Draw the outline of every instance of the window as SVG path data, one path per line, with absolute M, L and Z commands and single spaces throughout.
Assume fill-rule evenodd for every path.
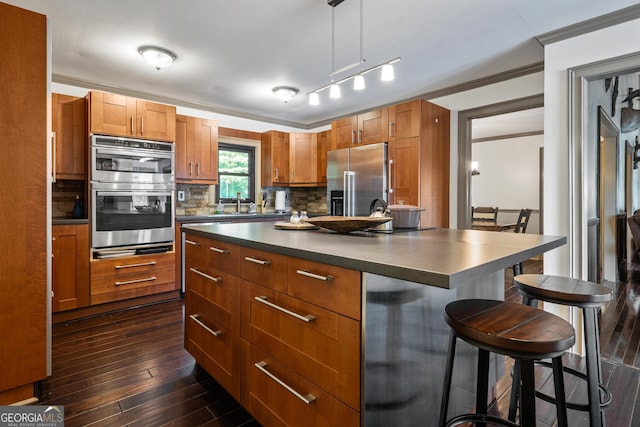
M 224 203 L 231 203 L 236 201 L 238 192 L 240 193 L 240 197 L 243 202 L 255 201 L 255 151 L 254 147 L 239 145 L 220 143 L 218 149 L 219 164 L 218 169 L 218 185 L 216 189 L 216 198 Z

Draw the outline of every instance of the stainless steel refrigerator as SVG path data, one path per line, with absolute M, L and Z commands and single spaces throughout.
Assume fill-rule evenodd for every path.
M 327 157 L 327 196 L 329 211 L 333 215 L 356 216 L 368 216 L 373 199 L 381 199 L 388 203 L 388 152 L 387 143 L 379 143 L 329 151 Z

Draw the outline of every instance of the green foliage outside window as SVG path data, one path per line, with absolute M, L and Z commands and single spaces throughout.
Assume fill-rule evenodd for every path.
M 254 200 L 255 191 L 254 186 L 254 151 L 253 147 L 226 144 L 220 144 L 218 153 L 219 163 L 218 168 L 219 182 L 217 187 L 218 199 L 229 201 L 229 199 L 236 200 L 238 191 L 242 200 Z

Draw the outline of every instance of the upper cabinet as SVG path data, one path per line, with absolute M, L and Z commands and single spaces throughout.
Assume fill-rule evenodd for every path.
M 87 95 L 89 100 L 89 119 L 90 133 L 103 134 L 166 141 L 175 141 L 176 107 L 114 94 L 92 91 Z
M 389 109 L 385 107 L 367 112 L 359 115 L 336 120 L 332 122 L 333 142 L 333 149 L 346 148 L 355 145 L 371 144 L 381 142 L 385 142 L 389 140 Z
M 315 186 L 318 178 L 317 173 L 317 157 L 318 153 L 317 144 L 317 133 L 290 133 L 289 155 L 290 169 L 289 186 Z
M 268 131 L 261 134 L 261 186 L 287 186 L 289 182 L 289 134 L 284 132 L 276 131 Z
M 87 150 L 86 107 L 86 99 L 54 93 L 52 97 L 52 110 L 53 152 L 54 156 L 53 163 L 53 179 L 86 180 Z
M 317 174 L 318 178 L 317 181 L 319 186 L 326 185 L 327 179 L 327 152 L 331 149 L 332 143 L 332 130 L 327 130 L 317 133 Z
M 218 184 L 218 125 L 217 121 L 181 115 L 176 115 L 175 143 L 176 177 L 177 182 L 208 184 Z
M 410 102 L 389 106 L 389 141 L 393 141 L 397 139 L 411 138 L 420 136 L 421 122 L 421 108 L 423 100 L 415 100 Z

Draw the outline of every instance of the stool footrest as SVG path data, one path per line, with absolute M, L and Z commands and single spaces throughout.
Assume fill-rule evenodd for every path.
M 494 416 L 482 414 L 464 414 L 455 417 L 448 421 L 445 425 L 447 427 L 452 427 L 466 423 L 470 422 L 477 423 L 483 422 L 511 427 L 520 427 L 519 424 L 500 418 Z
M 600 407 L 603 408 L 607 407 L 612 401 L 612 395 L 610 391 L 600 383 L 598 384 L 600 391 Z M 582 404 L 566 401 L 566 407 L 570 409 L 589 412 L 589 404 Z M 563 371 L 581 379 L 587 381 L 588 377 L 584 373 L 563 365 Z M 555 397 L 548 395 L 536 390 L 536 396 L 541 399 L 553 404 L 557 403 Z M 551 363 L 544 361 L 536 361 L 535 364 L 551 368 L 552 367 Z

